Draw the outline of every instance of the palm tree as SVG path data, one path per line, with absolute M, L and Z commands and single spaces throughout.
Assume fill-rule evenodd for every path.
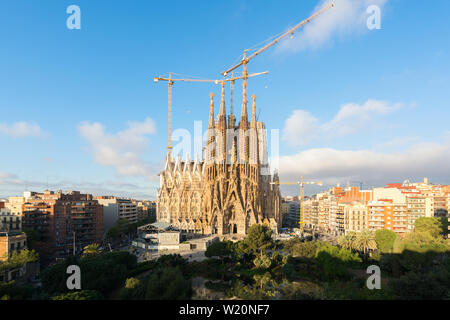
M 377 245 L 375 236 L 374 232 L 368 230 L 364 230 L 358 234 L 356 238 L 355 244 L 355 248 L 358 250 L 363 252 L 365 258 L 370 250 L 373 250 L 377 248 Z
M 355 249 L 356 235 L 354 232 L 350 232 L 345 235 L 340 236 L 337 240 L 338 245 L 344 248 L 350 249 L 351 250 Z
M 95 255 L 100 253 L 100 249 L 98 244 L 91 244 L 86 246 L 85 245 L 83 252 L 83 256 L 91 255 Z

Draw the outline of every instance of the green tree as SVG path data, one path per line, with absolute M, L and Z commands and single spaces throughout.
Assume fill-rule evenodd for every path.
M 145 282 L 135 278 L 128 278 L 125 283 L 125 287 L 120 290 L 120 298 L 124 300 L 140 300 L 145 298 L 145 293 L 146 291 L 145 286 Z
M 109 239 L 115 239 L 119 237 L 121 233 L 119 227 L 115 226 L 113 226 L 107 231 L 106 238 Z
M 444 235 L 444 238 L 448 238 L 449 231 L 449 227 L 450 223 L 448 213 L 447 216 L 441 217 L 439 218 L 441 222 L 442 226 L 442 235 Z
M 34 262 L 38 260 L 38 254 L 33 250 L 24 249 L 19 252 L 15 251 L 12 254 L 6 261 L 2 262 L 0 262 L 0 272 L 7 270 L 21 267 L 26 264 L 30 262 Z
M 344 248 L 352 250 L 355 249 L 356 235 L 356 233 L 354 232 L 350 232 L 346 234 L 339 237 L 338 237 L 337 241 L 338 245 Z
M 80 260 L 79 264 L 81 271 L 81 282 L 84 289 L 97 290 L 106 295 L 123 284 L 126 279 L 129 272 L 137 267 L 137 258 L 128 252 L 118 251 L 94 255 L 83 256 Z
M 405 275 L 397 279 L 393 279 L 390 281 L 390 285 L 398 300 L 399 299 L 411 300 L 442 299 L 448 298 L 450 293 L 449 289 L 450 283 L 450 272 L 443 270 L 440 272 L 433 271 L 428 273 L 422 274 L 424 273 L 409 272 Z
M 83 250 L 83 256 L 92 255 L 96 255 L 100 253 L 99 245 L 97 244 L 91 244 L 86 246 L 85 246 Z
M 42 238 L 41 233 L 33 229 L 25 229 L 23 230 L 27 237 L 27 247 L 30 248 L 34 248 L 34 245 L 38 242 L 40 242 Z
M 357 267 L 361 261 L 360 257 L 349 249 L 341 247 L 342 248 L 328 244 L 323 246 L 317 251 L 316 256 L 316 261 L 318 265 L 322 268 L 324 277 L 327 279 L 332 279 L 342 277 L 347 277 L 348 273 L 347 271 L 347 267 Z
M 299 257 L 303 258 L 310 259 L 314 258 L 315 255 L 319 246 L 319 242 L 308 241 L 310 242 L 302 242 L 296 243 L 293 247 L 291 251 L 293 257 Z
M 68 276 L 66 272 L 69 265 L 78 265 L 78 262 L 75 258 L 71 257 L 70 258 L 62 260 L 58 262 L 43 269 L 40 276 L 44 291 L 48 293 L 51 296 L 61 294 L 67 292 L 67 288 L 66 281 Z
M 180 267 L 180 269 L 184 269 L 187 263 L 186 259 L 181 256 L 182 255 L 176 254 L 169 254 L 167 255 L 163 255 L 158 258 L 157 262 L 157 266 L 160 268 Z
M 103 295 L 99 292 L 95 290 L 80 290 L 82 291 L 77 291 L 63 294 L 53 297 L 52 300 L 102 300 L 104 299 Z
M 222 261 L 223 264 L 224 259 L 232 254 L 232 242 L 228 241 L 223 241 L 221 242 L 216 242 L 210 245 L 207 249 L 205 253 L 206 258 L 207 257 L 219 257 Z
M 443 227 L 442 222 L 439 218 L 431 217 L 419 217 L 415 222 L 415 232 L 418 233 L 425 233 L 430 235 L 434 238 L 438 238 L 438 237 L 442 236 Z
M 357 234 L 354 244 L 354 248 L 357 250 L 362 251 L 365 258 L 366 257 L 367 258 L 369 250 L 373 250 L 377 248 L 377 244 L 374 233 L 368 230 L 363 230 L 363 231 Z
M 418 252 L 425 252 L 429 251 L 440 252 L 444 252 L 450 249 L 448 242 L 441 237 L 433 237 L 431 233 L 425 232 L 415 232 L 413 233 L 408 233 L 401 242 L 400 246 L 400 251 L 408 250 Z
M 386 229 L 380 229 L 375 232 L 375 236 L 378 249 L 383 253 L 392 253 L 394 248 L 394 244 L 396 240 L 397 236 L 398 235 L 394 232 L 390 230 Z
M 20 285 L 14 281 L 11 281 L 6 283 L 0 282 L 0 296 L 2 300 L 26 300 L 31 298 L 33 289 L 31 286 L 25 285 Z
M 253 277 L 259 287 L 260 291 L 261 290 L 265 289 L 267 285 L 271 283 L 272 279 L 271 273 L 267 272 L 263 275 L 254 275 L 254 277 Z
M 273 248 L 275 244 L 272 237 L 272 232 L 267 225 L 253 224 L 248 230 L 247 236 L 244 240 L 239 243 L 239 248 L 243 253 L 257 255 L 259 254 L 261 258 L 262 258 L 267 249 Z
M 190 279 L 185 279 L 181 271 L 178 267 L 174 268 L 173 267 L 169 267 L 154 273 L 149 277 L 146 295 L 146 299 L 153 300 L 187 300 L 191 298 L 192 291 Z
M 96 255 L 89 255 L 83 256 L 78 260 L 72 257 L 61 261 L 43 270 L 41 274 L 41 278 L 44 290 L 51 296 L 61 294 L 67 292 L 67 288 L 66 284 L 67 276 L 66 270 L 69 265 L 78 265 L 81 270 L 81 282 L 83 290 L 96 290 L 105 295 L 109 294 L 113 290 L 123 285 L 129 272 L 137 267 L 137 258 L 128 252 L 120 251 L 113 252 L 103 253 Z
M 256 268 L 260 268 L 269 269 L 272 263 L 272 261 L 268 255 L 267 254 L 263 254 L 262 256 L 257 255 L 253 261 L 253 262 Z
M 133 278 L 128 278 L 125 283 L 125 288 L 130 289 L 132 289 L 136 287 L 140 282 L 140 280 L 136 278 L 131 277 Z
M 282 250 L 286 253 L 293 255 L 293 250 L 295 246 L 295 245 L 300 244 L 302 243 L 300 238 L 295 237 L 288 240 L 282 241 Z

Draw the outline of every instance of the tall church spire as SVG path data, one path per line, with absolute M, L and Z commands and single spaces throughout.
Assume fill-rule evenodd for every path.
M 256 128 L 256 120 L 257 122 L 256 115 L 256 96 L 254 93 L 251 98 L 252 98 L 252 113 L 251 128 Z
M 218 140 L 217 142 L 218 160 L 221 165 L 221 170 L 226 173 L 227 153 L 227 128 L 225 108 L 225 81 L 221 81 L 221 99 L 219 117 L 218 115 L 217 134 Z
M 236 118 L 234 114 L 234 109 L 233 111 L 234 105 L 234 80 L 231 80 L 230 83 L 230 114 L 228 117 L 228 127 L 229 129 L 233 129 L 235 128 L 235 124 Z
M 215 127 L 214 112 L 214 93 L 211 92 L 210 95 L 210 107 L 209 124 L 209 128 L 213 128 Z
M 247 97 L 247 76 L 248 76 L 246 63 L 244 64 L 243 65 L 243 85 L 242 83 L 243 88 L 242 103 L 241 113 L 241 117 L 240 128 L 244 130 L 248 130 L 248 119 L 247 102 L 248 104 Z M 245 58 L 245 52 L 244 54 L 244 60 Z
M 241 113 L 240 128 L 246 130 L 248 127 L 248 120 L 247 101 L 247 95 L 246 88 L 247 86 L 245 82 L 243 85 L 243 95 Z
M 224 116 L 224 118 L 226 114 L 225 107 L 225 81 L 221 81 L 221 98 L 220 109 L 219 116 Z
M 214 178 L 213 176 L 214 170 L 209 167 L 215 163 L 215 153 L 216 149 L 215 132 L 214 105 L 214 95 L 211 91 L 210 96 L 210 107 L 209 124 L 207 134 L 207 141 L 205 153 L 206 153 L 205 159 L 208 166 L 207 178 L 210 180 Z

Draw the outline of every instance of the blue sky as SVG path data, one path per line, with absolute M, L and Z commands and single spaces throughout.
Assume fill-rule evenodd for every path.
M 0 197 L 19 194 L 26 189 L 74 189 L 101 194 L 117 194 L 142 198 L 154 198 L 158 182 L 156 174 L 165 155 L 167 142 L 167 83 L 153 83 L 152 77 L 172 72 L 209 79 L 220 78 L 220 73 L 233 64 L 243 51 L 283 31 L 309 16 L 326 1 L 271 0 L 183 1 L 151 1 L 137 0 L 119 1 L 49 0 L 45 1 L 16 0 L 0 2 L 0 147 L 3 151 L 0 160 Z M 429 176 L 434 183 L 450 183 L 450 136 L 448 126 L 450 115 L 450 43 L 449 0 L 437 0 L 431 5 L 421 1 L 395 0 L 335 0 L 337 6 L 300 31 L 291 39 L 255 58 L 249 65 L 249 72 L 271 71 L 269 75 L 250 79 L 249 92 L 257 95 L 257 108 L 261 109 L 260 120 L 270 129 L 280 129 L 280 172 L 284 180 L 301 175 L 331 183 L 362 180 L 369 186 Z M 212 84 L 175 84 L 173 93 L 174 127 L 193 131 L 194 120 L 208 121 L 209 91 L 219 95 L 219 86 Z M 367 30 L 365 8 L 376 3 L 381 9 L 381 30 Z M 68 30 L 66 8 L 73 3 L 81 8 L 81 30 Z M 235 97 L 236 114 L 240 115 L 240 82 Z

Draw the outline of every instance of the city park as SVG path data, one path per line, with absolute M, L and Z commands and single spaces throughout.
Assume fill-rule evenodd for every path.
M 350 233 L 339 238 L 337 246 L 324 241 L 306 241 L 296 238 L 285 240 L 275 240 L 270 229 L 264 225 L 253 225 L 249 230 L 247 237 L 239 241 L 222 241 L 211 244 L 205 252 L 206 260 L 190 262 L 178 254 L 163 255 L 156 259 L 138 263 L 136 256 L 127 251 L 101 251 L 98 245 L 88 245 L 80 257 L 69 257 L 45 268 L 41 273 L 41 286 L 34 286 L 12 282 L 0 285 L 0 299 L 59 300 L 178 300 L 199 299 L 292 300 L 347 300 L 449 299 L 450 290 L 450 241 L 447 237 L 448 219 L 424 217 L 416 221 L 415 231 L 402 237 L 389 230 L 367 231 L 356 234 Z M 0 264 L 0 272 L 14 264 L 20 265 L 37 259 L 37 254 L 31 250 L 24 250 L 5 263 Z M 81 290 L 69 290 L 66 284 L 68 276 L 66 270 L 69 265 L 79 265 L 81 272 Z M 381 268 L 381 287 L 369 289 L 367 268 L 374 265 Z

